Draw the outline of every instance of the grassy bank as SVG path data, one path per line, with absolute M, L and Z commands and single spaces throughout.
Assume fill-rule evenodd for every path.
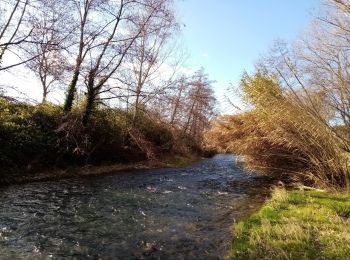
M 234 226 L 234 236 L 235 236 L 230 254 L 230 259 L 350 259 L 350 194 L 336 194 L 319 191 L 294 191 L 288 192 L 283 189 L 276 189 L 273 193 L 271 198 L 259 212 L 240 222 Z

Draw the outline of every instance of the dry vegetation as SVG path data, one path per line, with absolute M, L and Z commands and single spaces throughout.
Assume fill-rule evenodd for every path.
M 313 20 L 306 33 L 292 47 L 282 43 L 276 43 L 269 54 L 258 62 L 256 72 L 251 75 L 245 74 L 242 79 L 240 87 L 245 108 L 235 115 L 220 117 L 213 122 L 213 126 L 206 139 L 210 147 L 225 151 L 232 152 L 242 157 L 247 168 L 252 170 L 286 179 L 320 187 L 350 189 L 350 58 L 348 50 L 350 33 L 350 20 L 348 14 L 350 10 L 350 5 L 345 1 L 328 0 L 324 2 L 323 8 L 318 16 Z
M 248 99 L 255 106 L 252 111 L 232 116 L 224 116 L 217 119 L 214 123 L 213 127 L 206 137 L 209 143 L 222 149 L 244 157 L 244 162 L 248 169 L 257 171 L 262 173 L 275 175 L 280 178 L 303 182 L 310 185 L 349 187 L 349 154 L 344 147 L 344 140 L 340 138 L 317 118 L 310 113 L 307 108 L 301 106 L 290 96 L 283 92 L 275 79 L 259 73 L 252 78 L 247 76 L 243 81 L 243 86 Z

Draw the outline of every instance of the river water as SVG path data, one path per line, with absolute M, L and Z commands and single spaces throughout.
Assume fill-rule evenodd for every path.
M 57 181 L 16 185 L 0 189 L 0 259 L 219 259 L 224 257 L 228 250 L 232 239 L 231 228 L 233 223 L 257 210 L 268 196 L 270 179 L 243 172 L 239 166 L 234 164 L 234 155 L 218 155 L 210 159 L 204 159 L 187 168 L 142 170 L 88 178 L 80 178 Z

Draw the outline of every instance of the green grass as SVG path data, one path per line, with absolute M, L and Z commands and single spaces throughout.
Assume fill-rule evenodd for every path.
M 275 189 L 271 198 L 259 212 L 246 219 L 241 221 L 234 226 L 234 236 L 233 245 L 229 255 L 230 259 L 350 259 L 350 194 L 335 194 L 319 191 L 294 191 L 288 192 L 283 189 Z

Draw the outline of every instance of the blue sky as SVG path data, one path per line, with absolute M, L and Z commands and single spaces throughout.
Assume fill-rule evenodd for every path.
M 291 42 L 302 32 L 310 19 L 310 15 L 317 6 L 319 0 L 176 0 L 176 10 L 178 18 L 182 24 L 182 37 L 185 49 L 190 56 L 187 63 L 190 68 L 197 69 L 203 67 L 208 74 L 210 79 L 217 81 L 213 85 L 223 112 L 229 112 L 233 109 L 225 104 L 223 96 L 231 83 L 237 86 L 244 70 L 250 71 L 261 54 L 267 51 L 275 39 L 281 39 Z M 42 93 L 37 81 L 32 75 L 24 72 L 18 74 L 15 70 L 14 75 L 5 75 L 14 86 L 33 86 L 23 90 L 28 96 L 40 101 Z M 51 95 L 52 101 L 57 102 L 63 99 L 63 91 L 56 95 Z
M 292 42 L 297 36 L 304 29 L 317 5 L 317 0 L 210 0 L 206 1 L 200 0 L 184 0 L 177 3 L 177 11 L 180 21 L 185 25 L 182 29 L 185 46 L 190 55 L 188 63 L 195 68 L 204 67 L 210 79 L 218 81 L 214 85 L 217 95 L 221 97 L 230 83 L 237 85 L 244 70 L 250 71 L 260 55 L 267 51 L 275 39 L 280 39 Z

